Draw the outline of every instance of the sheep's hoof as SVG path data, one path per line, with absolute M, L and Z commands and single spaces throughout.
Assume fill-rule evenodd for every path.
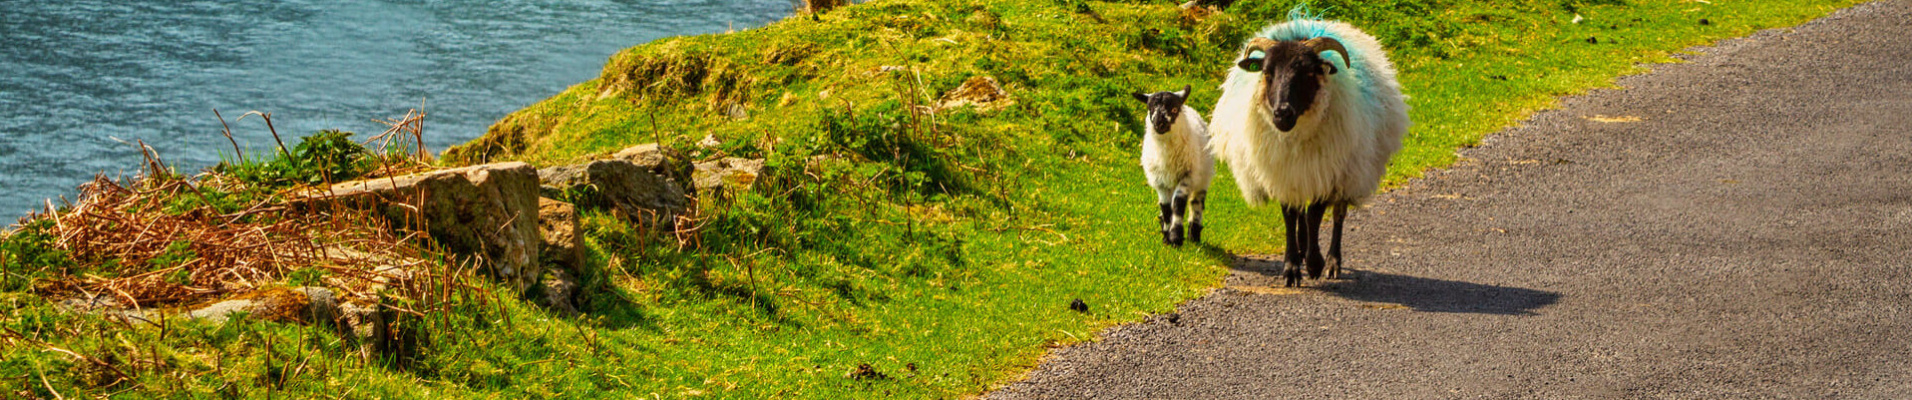
M 1285 278 L 1285 287 L 1295 287 L 1299 286 L 1302 278 L 1302 273 L 1299 268 L 1294 268 L 1292 266 L 1286 270 L 1284 274 Z
M 1182 229 L 1177 228 L 1173 228 L 1166 232 L 1168 244 L 1175 247 L 1181 247 L 1184 243 L 1184 238 Z
M 1342 263 L 1339 257 L 1329 256 L 1327 259 L 1328 268 L 1325 276 L 1329 279 L 1339 279 L 1341 275 L 1340 272 Z
M 1199 244 L 1202 242 L 1201 237 L 1201 233 L 1203 226 L 1200 224 L 1194 224 L 1189 227 L 1188 236 L 1189 240 Z

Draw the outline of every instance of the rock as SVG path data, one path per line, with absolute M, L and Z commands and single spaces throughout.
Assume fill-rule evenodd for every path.
M 628 161 L 618 160 L 599 160 L 584 164 L 547 168 L 538 172 L 543 182 L 541 189 L 546 197 L 570 201 L 578 207 L 611 210 L 621 218 L 645 226 L 670 227 L 686 206 L 688 199 L 680 187 Z
M 688 188 L 691 176 L 692 165 L 679 154 L 671 149 L 660 146 L 656 143 L 650 143 L 628 147 L 611 155 L 608 159 L 628 161 L 674 183 L 681 188 Z
M 252 292 L 192 309 L 182 314 L 188 318 L 207 319 L 216 322 L 224 322 L 234 313 L 247 312 L 250 318 L 271 321 L 307 324 L 335 320 L 339 314 L 336 297 L 331 290 L 320 287 L 297 287 L 293 288 L 274 288 Z
M 1009 95 L 993 77 L 983 76 L 973 76 L 964 81 L 959 87 L 946 93 L 940 103 L 940 108 L 953 108 L 968 105 L 975 105 L 978 109 L 987 110 L 999 108 L 1009 103 Z
M 347 301 L 338 304 L 337 325 L 341 333 L 349 333 L 360 338 L 373 337 L 381 334 L 381 327 L 386 326 L 384 319 L 384 314 L 379 312 L 378 304 L 371 302 Z
M 610 159 L 627 161 L 647 169 L 655 169 L 663 166 L 669 161 L 669 157 L 664 153 L 663 148 L 656 143 L 648 143 L 625 148 L 613 154 Z
M 1179 6 L 1183 9 L 1206 8 L 1216 11 L 1220 11 L 1227 8 L 1237 0 L 1193 0 L 1184 3 Z
M 731 157 L 723 159 L 696 164 L 692 174 L 694 183 L 699 193 L 709 193 L 725 188 L 740 190 L 748 190 L 761 173 L 764 165 L 764 160 Z
M 389 178 L 378 178 L 337 184 L 325 190 L 306 193 L 306 203 L 339 203 L 372 210 L 389 220 L 396 227 L 407 229 L 424 228 L 437 243 L 457 256 L 466 257 L 512 288 L 521 291 L 528 288 L 544 271 L 538 260 L 543 242 L 538 229 L 538 173 L 530 165 L 520 162 L 508 162 L 434 171 Z
M 582 236 L 577 232 L 578 220 L 577 212 L 572 204 L 541 197 L 539 201 L 539 231 L 543 240 L 541 258 L 549 270 L 553 266 L 559 266 L 565 269 L 575 270 L 580 266 L 583 259 L 583 247 Z
M 576 304 L 576 300 L 580 286 L 577 278 L 569 272 L 561 269 L 553 269 L 541 280 L 542 290 L 541 296 L 537 297 L 537 302 L 546 308 L 567 316 L 574 316 L 579 314 Z

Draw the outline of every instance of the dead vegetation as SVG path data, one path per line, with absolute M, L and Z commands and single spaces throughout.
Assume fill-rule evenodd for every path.
M 151 147 L 138 143 L 144 158 L 141 173 L 131 178 L 101 175 L 80 186 L 77 199 L 59 208 L 48 200 L 46 209 L 23 218 L 19 226 L 41 226 L 49 240 L 44 246 L 65 256 L 67 268 L 37 271 L 41 277 L 32 282 L 33 291 L 48 298 L 110 299 L 112 303 L 131 309 L 187 305 L 282 285 L 295 278 L 334 288 L 351 297 L 368 298 L 397 279 L 425 269 L 427 250 L 418 234 L 389 227 L 386 220 L 342 206 L 300 207 L 287 203 L 286 188 L 267 186 L 210 170 L 191 177 L 176 174 Z M 425 113 L 414 109 L 398 119 L 382 120 L 391 128 L 367 140 L 376 150 L 365 155 L 375 166 L 366 177 L 394 176 L 433 168 L 422 138 Z M 354 177 L 325 176 L 320 185 Z M 293 154 L 282 148 L 279 153 L 289 159 Z
M 78 265 L 98 266 L 80 274 L 58 274 L 34 284 L 37 293 L 53 298 L 108 296 L 129 307 L 150 307 L 189 303 L 278 284 L 295 271 L 314 268 L 364 290 L 377 276 L 375 270 L 417 258 L 417 253 L 376 219 L 341 210 L 321 213 L 292 212 L 272 199 L 263 199 L 236 212 L 219 213 L 210 207 L 168 210 L 181 204 L 190 204 L 209 191 L 237 191 L 243 183 L 208 174 L 196 180 L 152 172 L 130 180 L 116 180 L 102 175 L 80 187 L 79 200 L 64 210 L 52 209 L 27 218 L 52 220 L 53 248 L 70 255 Z

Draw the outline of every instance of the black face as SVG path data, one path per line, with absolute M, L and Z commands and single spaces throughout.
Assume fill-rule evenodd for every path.
M 1148 94 L 1137 92 L 1131 94 L 1137 100 L 1147 104 L 1148 120 L 1152 125 L 1151 130 L 1159 135 L 1169 132 L 1180 113 L 1192 88 L 1186 85 L 1182 92 L 1159 92 Z
M 1296 41 L 1276 42 L 1265 51 L 1252 50 L 1248 57 L 1242 60 L 1239 67 L 1250 72 L 1261 72 L 1264 88 L 1262 100 L 1272 112 L 1276 127 L 1283 132 L 1291 130 L 1301 116 L 1313 107 L 1317 95 L 1321 88 L 1324 76 L 1334 72 L 1334 66 L 1324 61 L 1317 51 Z

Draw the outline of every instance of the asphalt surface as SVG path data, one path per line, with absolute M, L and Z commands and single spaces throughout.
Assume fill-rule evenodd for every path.
M 1217 291 L 1181 306 L 1178 313 L 1112 329 L 1098 342 L 1056 350 L 1025 379 L 985 396 L 1001 398 L 1912 398 L 1912 175 L 1912 0 L 1894 0 L 1860 5 L 1792 29 L 1773 30 L 1703 48 L 1686 63 L 1654 66 L 1654 73 L 1620 79 L 1622 88 L 1565 99 L 1564 104 L 1463 152 L 1464 162 L 1377 197 L 1373 206 L 1352 215 L 1347 247 L 1355 279 L 1307 282 L 1308 289 L 1280 289 L 1278 255 L 1244 260 Z

